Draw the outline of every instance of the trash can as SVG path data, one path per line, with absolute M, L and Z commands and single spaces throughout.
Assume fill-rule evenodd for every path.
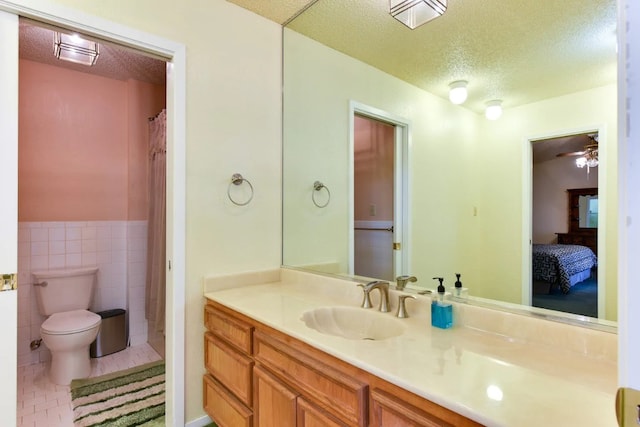
M 122 309 L 112 309 L 95 313 L 101 316 L 101 326 L 95 341 L 90 346 L 90 358 L 97 358 L 117 352 L 125 349 L 127 345 L 128 335 L 126 325 L 126 310 Z

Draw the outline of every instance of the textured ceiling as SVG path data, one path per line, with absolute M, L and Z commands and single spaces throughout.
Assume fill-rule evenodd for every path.
M 258 0 L 226 0 L 229 2 L 251 11 L 277 23 L 284 24 L 302 10 L 315 0 Z
M 464 106 L 478 112 L 483 111 L 487 100 L 502 99 L 505 109 L 556 96 L 614 83 L 617 77 L 616 65 L 616 31 L 617 9 L 615 0 L 450 0 L 445 15 L 411 31 L 390 16 L 388 0 L 319 0 L 288 24 L 289 28 L 441 97 L 448 98 L 448 83 L 457 80 L 468 80 L 469 97 Z M 233 2 L 268 17 L 280 7 L 290 3 L 284 0 L 248 1 Z
M 53 29 L 39 25 L 26 19 L 20 19 L 19 36 L 19 58 L 25 59 L 109 78 L 121 80 L 133 79 L 155 84 L 164 85 L 166 81 L 165 71 L 166 67 L 166 62 L 129 49 L 106 42 L 100 42 L 100 53 L 96 64 L 92 67 L 59 60 L 53 56 Z

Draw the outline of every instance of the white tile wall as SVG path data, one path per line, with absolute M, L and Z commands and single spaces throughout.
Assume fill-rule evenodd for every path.
M 132 346 L 140 345 L 147 342 L 148 335 L 147 330 L 147 321 L 145 317 L 145 296 L 147 241 L 147 221 L 129 221 L 127 224 L 127 274 L 129 311 L 129 338 Z
M 44 345 L 32 352 L 29 345 L 31 341 L 40 338 L 40 326 L 45 318 L 39 314 L 33 290 L 31 271 L 96 265 L 99 269 L 97 285 L 91 310 L 96 312 L 109 309 L 120 308 L 127 309 L 131 343 L 135 345 L 147 342 L 147 332 L 144 308 L 144 291 L 146 271 L 146 221 L 80 221 L 76 222 L 21 222 L 18 226 L 18 365 L 21 366 L 48 361 L 51 355 Z

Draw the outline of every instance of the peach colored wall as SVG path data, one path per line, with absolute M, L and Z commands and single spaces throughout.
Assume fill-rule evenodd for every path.
M 355 116 L 354 153 L 355 166 L 354 181 L 355 190 L 354 209 L 355 220 L 368 220 L 372 221 L 393 220 L 393 194 L 394 144 L 394 126 L 359 116 Z M 375 205 L 375 215 L 371 215 L 370 205 Z
M 143 110 L 151 107 L 147 101 L 132 102 L 132 98 L 151 96 L 156 99 L 158 89 L 150 85 L 130 85 L 126 82 L 69 70 L 20 59 L 19 111 L 19 221 L 127 220 L 130 214 L 136 219 L 147 218 L 139 213 L 146 212 L 146 197 L 143 201 L 138 189 L 146 186 L 146 156 L 140 156 L 141 150 L 146 150 L 146 138 L 140 140 L 138 127 L 147 127 L 147 117 L 158 112 L 139 111 L 131 112 L 131 108 Z M 135 197 L 129 208 L 129 188 Z M 130 149 L 130 145 L 145 143 L 145 145 Z M 131 125 L 131 121 L 140 121 L 139 125 Z
M 129 165 L 128 189 L 129 193 L 128 200 L 128 220 L 134 220 L 148 219 L 148 157 L 149 117 L 153 117 L 165 107 L 165 87 L 134 80 L 127 80 L 128 92 L 128 102 Z

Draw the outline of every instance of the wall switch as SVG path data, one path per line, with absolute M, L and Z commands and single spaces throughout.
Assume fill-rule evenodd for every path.
M 374 204 L 370 204 L 369 209 L 369 215 L 372 216 L 376 216 L 376 205 Z

